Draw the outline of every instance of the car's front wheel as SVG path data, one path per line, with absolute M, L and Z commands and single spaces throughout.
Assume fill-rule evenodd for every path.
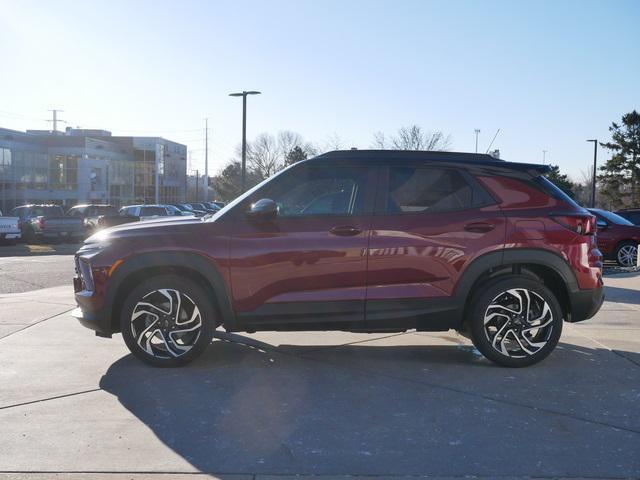
M 214 309 L 211 300 L 203 289 L 191 280 L 174 275 L 162 275 L 148 279 L 133 289 L 124 302 L 121 318 L 121 331 L 126 344 L 133 355 L 145 362 L 154 366 L 169 367 L 181 366 L 190 362 L 200 355 L 211 341 L 217 324 Z
M 624 267 L 631 267 L 636 266 L 637 262 L 638 249 L 638 245 L 634 242 L 628 241 L 630 242 L 625 242 L 619 245 L 616 250 L 616 260 L 619 266 Z
M 552 292 L 542 283 L 526 276 L 511 275 L 490 282 L 474 296 L 467 316 L 474 345 L 485 357 L 500 365 L 510 367 L 523 367 L 537 363 L 547 357 L 557 345 L 562 331 L 563 315 L 558 301 Z

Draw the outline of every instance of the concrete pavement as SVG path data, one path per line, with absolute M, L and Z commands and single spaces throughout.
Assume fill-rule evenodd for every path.
M 74 302 L 68 286 L 0 297 L 0 478 L 189 478 L 202 471 L 220 478 L 278 475 L 348 476 L 456 478 L 524 478 L 635 478 L 640 477 L 640 273 L 606 277 L 607 301 L 596 318 L 581 324 L 566 324 L 559 349 L 540 365 L 520 370 L 497 368 L 482 358 L 464 338 L 452 333 L 409 333 L 397 335 L 372 335 L 329 332 L 266 333 L 247 335 L 221 333 L 201 359 L 184 369 L 154 369 L 141 364 L 129 355 L 119 335 L 110 340 L 96 338 L 67 314 Z
M 27 292 L 57 286 L 67 286 L 71 284 L 74 273 L 74 258 L 72 254 L 61 255 L 53 255 L 26 257 L 15 256 L 11 257 L 0 257 L 0 294 Z

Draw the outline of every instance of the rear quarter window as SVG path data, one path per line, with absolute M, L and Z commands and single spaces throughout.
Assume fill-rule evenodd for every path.
M 561 201 L 578 208 L 581 208 L 577 202 L 544 176 L 540 175 L 534 179 L 535 185 L 545 193 L 554 198 Z

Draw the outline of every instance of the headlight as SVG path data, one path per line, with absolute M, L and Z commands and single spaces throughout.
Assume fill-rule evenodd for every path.
M 79 256 L 77 259 L 76 267 L 78 275 L 82 282 L 83 289 L 87 291 L 92 292 L 94 288 L 94 284 L 92 271 L 91 266 L 88 261 Z

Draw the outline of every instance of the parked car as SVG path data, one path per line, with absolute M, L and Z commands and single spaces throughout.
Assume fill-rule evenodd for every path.
M 226 207 L 226 203 L 222 201 L 213 201 L 209 203 L 212 203 L 216 205 L 222 209 L 225 205 Z
M 638 245 L 640 241 L 640 226 L 637 226 L 628 220 L 615 213 L 609 211 L 598 209 L 589 209 L 597 218 L 597 236 L 598 246 L 606 259 L 615 260 L 621 267 L 631 267 L 637 265 Z
M 207 214 L 211 213 L 215 213 L 220 209 L 216 207 L 215 208 L 210 206 L 204 202 L 190 202 L 187 206 L 191 206 L 194 210 L 203 211 Z
M 368 151 L 335 151 L 290 166 L 233 201 L 221 215 L 183 221 L 118 227 L 88 239 L 76 255 L 77 275 L 74 282 L 78 307 L 73 313 L 82 324 L 107 337 L 121 331 L 127 346 L 137 358 L 157 366 L 181 366 L 195 359 L 209 344 L 218 325 L 231 332 L 246 331 L 339 330 L 361 332 L 443 331 L 453 329 L 470 336 L 478 350 L 497 364 L 513 367 L 535 364 L 550 354 L 559 341 L 564 321 L 579 322 L 594 316 L 603 301 L 602 256 L 595 243 L 595 218 L 543 176 L 549 166 L 504 162 L 485 155 L 446 152 Z
M 25 205 L 17 207 L 12 210 L 11 214 L 20 218 L 23 239 L 28 242 L 46 241 L 51 242 L 63 241 L 76 242 L 82 240 L 85 236 L 85 229 L 82 219 L 65 215 L 62 207 L 58 205 Z
M 93 233 L 99 229 L 104 227 L 107 219 L 110 217 L 119 217 L 117 208 L 111 205 L 95 204 L 82 204 L 70 208 L 67 212 L 67 216 L 76 217 L 82 219 L 84 226 L 88 233 Z
M 217 204 L 214 202 L 209 201 L 205 202 L 201 202 L 202 204 L 211 210 L 215 212 L 219 211 L 223 207 L 221 207 Z
M 17 217 L 3 216 L 2 211 L 0 211 L 0 243 L 14 243 L 21 238 L 20 219 Z
M 614 212 L 618 215 L 628 220 L 635 225 L 640 225 L 640 208 L 629 208 L 621 210 Z
M 168 210 L 170 216 L 195 216 L 193 212 L 192 211 L 182 210 L 171 204 L 167 204 L 163 206 Z
M 203 210 L 200 210 L 194 209 L 194 207 L 189 204 L 185 203 L 173 203 L 175 204 L 170 204 L 184 212 L 191 214 L 197 217 L 201 217 L 207 214 L 207 212 Z
M 181 216 L 181 213 L 176 214 L 175 209 L 171 209 L 165 205 L 143 205 L 135 205 L 122 207 L 118 213 L 123 216 L 136 217 L 142 221 L 159 217 L 176 216 L 176 215 Z

